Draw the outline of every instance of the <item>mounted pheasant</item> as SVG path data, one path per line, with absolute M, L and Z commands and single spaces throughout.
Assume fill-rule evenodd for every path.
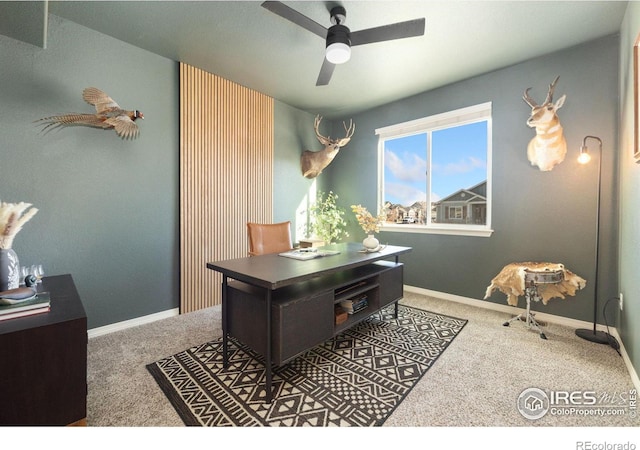
M 355 130 L 355 125 L 351 120 L 348 128 L 344 122 L 343 124 L 346 133 L 344 138 L 338 139 L 333 139 L 329 136 L 325 137 L 320 134 L 318 130 L 322 117 L 318 115 L 314 121 L 314 128 L 316 136 L 321 144 L 325 146 L 324 149 L 316 152 L 305 150 L 301 156 L 301 167 L 303 176 L 307 178 L 314 178 L 318 176 L 326 166 L 330 164 L 337 154 L 341 147 L 345 146 L 350 140 Z
M 47 124 L 43 130 L 69 126 L 87 126 L 105 129 L 114 129 L 119 136 L 124 139 L 133 139 L 139 136 L 139 129 L 135 121 L 137 119 L 144 119 L 143 114 L 137 110 L 123 110 L 114 100 L 101 90 L 94 87 L 85 88 L 82 95 L 84 100 L 88 103 L 95 106 L 96 110 L 96 114 L 83 113 L 71 113 L 47 117 L 35 121 Z

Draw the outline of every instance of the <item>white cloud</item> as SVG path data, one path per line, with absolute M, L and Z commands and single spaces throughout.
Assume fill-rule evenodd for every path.
M 385 150 L 385 167 L 390 170 L 394 177 L 402 181 L 422 181 L 426 180 L 426 160 L 413 153 L 405 153 L 401 159 L 397 154 L 390 150 Z
M 486 169 L 486 161 L 484 161 L 474 157 L 468 157 L 465 159 L 459 161 L 455 163 L 449 163 L 445 165 L 433 165 L 433 171 L 443 175 L 452 175 L 466 173 L 471 172 L 479 168 Z

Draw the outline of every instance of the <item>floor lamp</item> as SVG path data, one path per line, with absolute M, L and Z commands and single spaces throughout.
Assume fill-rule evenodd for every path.
M 605 332 L 596 330 L 596 326 L 598 307 L 598 278 L 599 256 L 599 235 L 600 213 L 601 181 L 602 149 L 602 140 L 594 136 L 586 136 L 583 140 L 578 161 L 581 164 L 587 164 L 591 158 L 586 143 L 587 139 L 593 139 L 599 142 L 598 173 L 598 184 L 596 214 L 595 247 L 595 267 L 594 290 L 593 329 L 577 329 L 575 332 L 579 337 L 592 342 L 603 344 L 611 344 L 613 337 Z

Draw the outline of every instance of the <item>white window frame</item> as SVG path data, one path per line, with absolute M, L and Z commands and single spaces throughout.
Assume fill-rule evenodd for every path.
M 375 133 L 378 137 L 378 204 L 384 204 L 384 140 L 404 137 L 425 132 L 483 121 L 487 121 L 487 212 L 486 225 L 461 225 L 440 223 L 423 225 L 399 224 L 385 223 L 382 228 L 383 231 L 435 234 L 459 235 L 468 236 L 489 237 L 493 232 L 491 227 L 492 207 L 492 106 L 492 102 L 488 102 L 389 126 L 376 129 Z M 429 209 L 426 214 L 431 214 Z

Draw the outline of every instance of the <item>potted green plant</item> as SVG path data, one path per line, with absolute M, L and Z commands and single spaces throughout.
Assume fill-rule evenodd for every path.
M 339 197 L 330 190 L 326 195 L 322 192 L 318 192 L 316 201 L 312 205 L 309 210 L 310 218 L 307 228 L 307 232 L 324 241 L 327 245 L 338 241 L 349 236 L 346 230 L 347 223 L 344 218 L 345 210 L 337 205 L 336 201 Z

